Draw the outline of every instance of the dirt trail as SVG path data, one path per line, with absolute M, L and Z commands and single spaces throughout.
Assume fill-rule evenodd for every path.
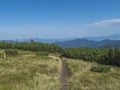
M 59 60 L 61 64 L 61 68 L 60 79 L 60 83 L 61 85 L 60 90 L 67 90 L 67 70 L 65 60 L 64 62 L 63 58 L 61 58 L 54 56 L 49 56 L 55 59 L 58 59 Z
M 61 82 L 61 86 L 60 90 L 67 90 L 67 85 L 65 84 L 67 84 L 66 80 L 67 82 L 66 78 L 67 80 L 67 72 L 66 65 L 63 59 L 61 58 L 62 65 L 61 74 L 60 80 Z

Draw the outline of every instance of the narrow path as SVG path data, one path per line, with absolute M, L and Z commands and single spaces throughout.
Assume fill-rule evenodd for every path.
M 60 90 L 67 90 L 67 81 L 66 83 L 67 79 L 67 70 L 65 61 L 61 58 L 62 66 L 61 65 L 62 69 L 61 67 L 61 73 L 60 78 L 61 86 Z
M 60 79 L 60 90 L 67 90 L 67 73 L 66 62 L 62 59 L 64 58 L 60 58 L 55 56 L 49 56 L 55 59 L 58 59 L 59 60 L 61 64 L 61 68 Z

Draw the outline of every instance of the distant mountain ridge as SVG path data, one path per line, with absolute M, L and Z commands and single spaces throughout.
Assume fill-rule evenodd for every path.
M 33 41 L 35 42 L 46 43 L 50 43 L 51 44 L 57 42 L 66 41 L 70 40 L 74 40 L 74 38 L 65 38 L 61 39 L 63 38 L 57 39 L 42 39 L 36 38 L 32 38 Z M 17 39 L 17 42 L 31 42 L 31 39 L 21 39 Z M 0 42 L 5 42 L 12 43 L 16 43 L 16 40 L 0 40 Z
M 110 47 L 119 48 L 120 46 L 120 34 L 116 34 L 116 35 L 103 36 L 97 37 L 91 37 L 77 38 L 79 39 L 73 38 L 64 38 L 60 39 L 62 38 L 58 39 L 45 39 L 33 38 L 34 42 L 38 42 L 45 43 L 55 44 L 64 48 L 73 48 L 88 47 L 94 48 L 99 47 Z M 29 42 L 32 40 L 30 39 L 18 39 L 18 42 Z M 16 43 L 16 40 L 0 40 L 3 41 L 11 43 Z
M 32 39 L 36 42 L 49 43 L 53 43 L 57 42 L 66 41 L 77 39 L 84 39 L 96 41 L 107 40 L 105 39 L 114 40 L 120 40 L 120 34 L 116 34 L 114 35 L 104 36 L 94 37 L 90 37 L 76 38 L 65 38 L 51 39 L 44 39 L 34 38 Z M 31 39 L 24 39 L 22 40 L 18 40 L 21 42 L 30 42 Z
M 49 43 L 54 43 L 60 41 L 60 42 L 63 41 L 73 40 L 73 38 L 65 38 L 61 39 L 63 38 L 59 39 L 45 39 L 33 38 L 34 42 Z M 22 39 L 17 41 L 21 42 L 30 42 L 32 40 L 30 39 Z
M 117 34 L 113 35 L 105 36 L 93 37 L 85 37 L 82 39 L 92 40 L 97 41 L 106 40 L 104 39 L 115 40 L 120 40 L 120 34 Z
M 84 39 L 77 39 L 73 40 L 60 42 L 53 43 L 64 48 L 76 48 L 87 47 L 92 48 L 105 47 L 110 47 L 115 46 L 120 47 L 120 40 L 113 40 L 105 39 L 107 40 L 96 41 Z

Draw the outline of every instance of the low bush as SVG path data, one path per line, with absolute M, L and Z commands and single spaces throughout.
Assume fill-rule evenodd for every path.
M 4 50 L 5 54 L 11 56 L 11 55 L 14 56 L 18 54 L 18 51 L 16 50 L 12 50 L 6 49 L 8 50 Z
M 36 55 L 39 56 L 48 56 L 50 54 L 47 52 L 37 52 Z
M 105 73 L 110 71 L 110 67 L 102 66 L 93 66 L 90 70 L 90 71 L 102 73 Z

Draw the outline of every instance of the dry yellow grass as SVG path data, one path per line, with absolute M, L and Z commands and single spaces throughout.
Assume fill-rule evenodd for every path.
M 81 60 L 66 59 L 68 63 L 68 66 L 70 71 L 70 75 L 69 75 L 67 80 L 68 90 L 119 90 L 120 88 L 120 69 L 119 67 L 115 67 L 109 66 L 111 67 L 111 71 L 107 73 L 99 73 L 90 71 L 91 67 L 94 66 L 102 66 L 95 63 L 85 62 Z
M 0 56 L 0 90 L 59 90 L 60 88 L 60 79 L 61 67 L 61 63 L 58 57 L 54 55 L 54 57 L 51 53 L 50 56 L 37 56 L 34 52 L 24 51 L 19 51 L 19 55 L 10 57 L 7 57 L 7 59 L 2 59 L 4 58 Z M 120 67 L 115 67 L 109 66 L 111 69 L 111 71 L 106 73 L 99 73 L 90 71 L 91 67 L 94 66 L 102 66 L 95 63 L 86 62 L 81 60 L 77 60 L 64 58 L 64 59 L 67 63 L 68 67 L 67 72 L 68 72 L 67 83 L 67 90 L 119 90 L 120 88 Z
M 47 56 L 43 57 L 45 56 L 37 57 L 34 53 L 30 53 L 30 55 L 28 51 L 26 55 L 24 51 L 24 54 L 19 55 L 14 57 L 7 57 L 7 59 L 0 58 L 0 90 L 59 90 L 60 85 L 59 80 L 60 67 L 59 63 L 60 64 L 58 60 L 51 58 Z

